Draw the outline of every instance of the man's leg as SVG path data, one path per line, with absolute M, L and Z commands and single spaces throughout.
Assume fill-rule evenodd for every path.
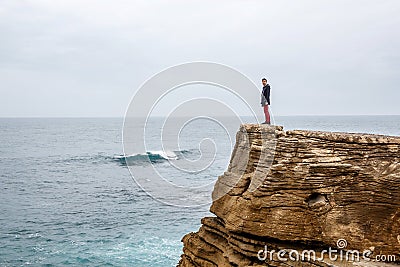
M 269 105 L 265 105 L 264 107 L 265 121 L 266 123 L 270 124 L 270 116 L 269 111 L 268 109 Z

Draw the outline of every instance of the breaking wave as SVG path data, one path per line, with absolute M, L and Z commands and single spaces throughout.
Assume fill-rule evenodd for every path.
M 124 165 L 141 164 L 139 163 L 147 162 L 149 161 L 153 163 L 157 163 L 169 160 L 178 160 L 183 157 L 183 154 L 187 154 L 191 152 L 188 150 L 182 150 L 180 151 L 150 151 L 143 153 L 141 153 L 125 156 L 124 155 L 114 156 L 114 159 Z

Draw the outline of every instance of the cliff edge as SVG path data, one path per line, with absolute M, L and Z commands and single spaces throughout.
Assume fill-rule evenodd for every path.
M 179 267 L 207 266 L 396 266 L 400 261 L 400 168 L 399 157 L 400 137 L 355 133 L 348 133 L 296 130 L 284 131 L 282 126 L 244 124 L 237 133 L 235 146 L 228 169 L 216 182 L 213 194 L 213 202 L 209 210 L 217 216 L 203 218 L 199 232 L 186 234 L 182 240 L 184 246 Z

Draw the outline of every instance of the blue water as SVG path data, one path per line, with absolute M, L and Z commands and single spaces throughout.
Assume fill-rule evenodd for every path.
M 182 208 L 163 204 L 149 196 L 138 187 L 130 175 L 126 163 L 121 157 L 122 151 L 121 135 L 123 119 L 119 118 L 111 119 L 0 119 L 0 266 L 65 266 L 176 266 L 182 250 L 181 238 L 185 234 L 198 229 L 202 217 L 209 215 L 209 205 L 192 208 Z M 275 117 L 275 123 L 289 129 L 306 129 L 374 133 L 400 136 L 400 116 L 304 116 L 300 117 Z M 212 133 L 220 147 L 218 156 L 211 167 L 203 173 L 202 179 L 213 182 L 226 169 L 231 151 L 231 145 L 222 132 L 217 129 L 218 125 L 205 123 L 204 127 L 187 127 L 182 151 L 175 151 L 173 156 L 178 162 L 183 155 L 196 157 L 197 142 L 191 142 L 191 138 L 207 137 Z M 131 164 L 139 164 L 144 155 L 149 155 L 161 170 L 168 161 L 165 156 L 153 151 L 149 151 L 132 155 Z M 168 177 L 172 180 L 190 179 L 190 175 L 184 173 L 179 177 Z M 230 125 L 237 129 L 240 125 Z

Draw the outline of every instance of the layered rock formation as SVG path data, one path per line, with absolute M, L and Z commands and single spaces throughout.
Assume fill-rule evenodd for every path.
M 297 130 L 284 131 L 282 126 L 242 125 L 236 137 L 236 143 L 228 170 L 218 178 L 213 194 L 214 200 L 210 209 L 216 216 L 203 218 L 199 232 L 186 234 L 182 240 L 184 244 L 183 253 L 178 266 L 182 267 L 203 266 L 390 266 L 400 261 L 400 170 L 399 157 L 400 137 L 367 134 L 328 132 Z M 334 250 L 331 255 L 320 253 L 330 248 Z M 310 258 L 303 250 L 309 250 Z M 387 263 L 379 262 L 385 257 Z M 316 252 L 316 257 L 312 257 L 312 251 Z

